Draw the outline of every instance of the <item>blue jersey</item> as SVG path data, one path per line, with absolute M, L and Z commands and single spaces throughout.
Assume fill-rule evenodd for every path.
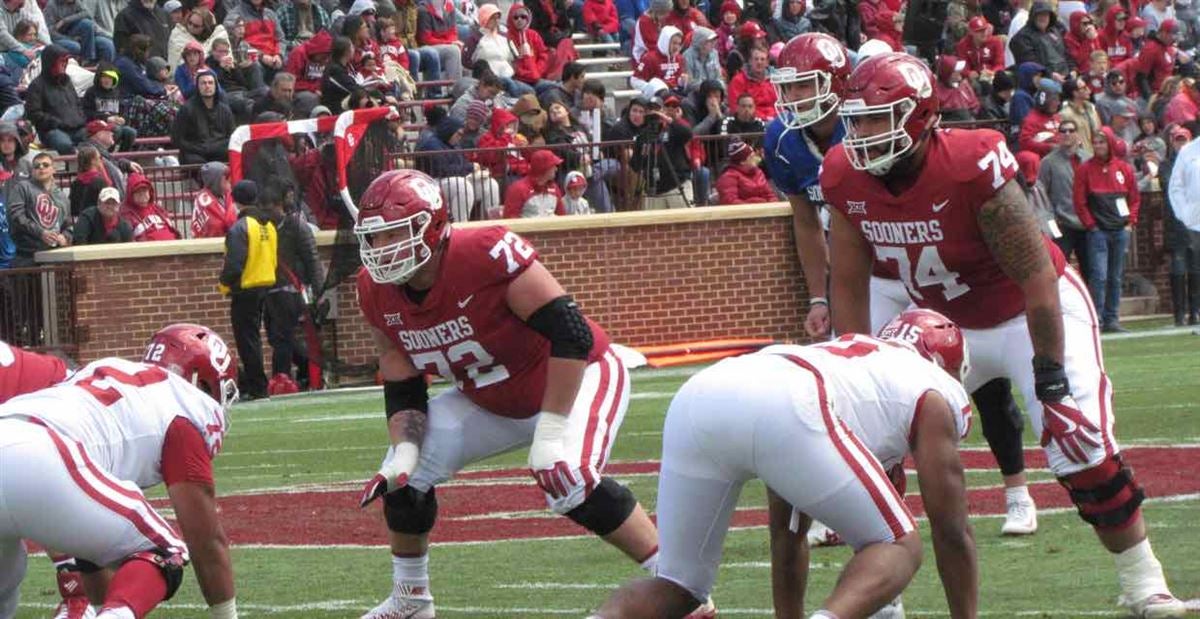
M 778 189 L 786 195 L 805 195 L 810 203 L 818 207 L 826 206 L 819 183 L 819 172 L 824 158 L 822 154 L 803 129 L 787 129 L 779 118 L 770 122 L 765 131 L 764 152 L 768 176 Z M 841 143 L 844 135 L 844 128 L 840 122 L 835 125 L 830 147 Z

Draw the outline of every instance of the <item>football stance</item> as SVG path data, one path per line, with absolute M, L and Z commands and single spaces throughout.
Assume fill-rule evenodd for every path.
M 912 515 L 885 470 L 900 465 L 909 452 L 915 457 L 923 502 L 930 521 L 937 563 L 952 617 L 974 617 L 977 609 L 978 576 L 974 542 L 968 521 L 964 477 L 956 448 L 970 426 L 970 402 L 959 381 L 967 369 L 967 352 L 959 329 L 934 311 L 910 310 L 884 329 L 885 340 L 854 334 L 811 346 L 773 346 L 756 353 L 722 361 L 690 378 L 673 399 L 665 421 L 657 510 L 661 549 L 656 578 L 632 582 L 616 592 L 596 615 L 605 619 L 681 618 L 706 598 L 717 575 L 723 542 L 743 484 L 756 477 L 801 513 L 801 531 L 815 517 L 834 528 L 855 551 L 832 592 L 812 618 L 865 617 L 885 606 L 908 585 L 921 563 L 921 541 Z M 794 565 L 783 565 L 772 542 L 773 568 L 792 571 L 789 601 L 776 596 L 776 614 L 791 617 L 801 612 L 808 564 L 807 547 Z M 787 535 L 787 520 L 771 519 L 771 536 Z
M 184 567 L 191 559 L 203 595 L 214 619 L 237 617 L 232 567 L 226 538 L 217 517 L 211 464 L 228 428 L 227 409 L 237 396 L 235 374 L 227 346 L 212 330 L 196 325 L 176 324 L 154 334 L 141 364 L 113 358 L 92 362 L 58 385 L 12 399 L 0 407 L 0 574 L 0 618 L 14 615 L 27 560 L 23 538 L 74 556 L 88 573 L 112 572 L 85 579 L 91 598 L 102 605 L 100 619 L 139 619 L 174 594 L 182 580 Z M 141 490 L 164 482 L 183 538 L 146 502 Z
M 393 592 L 365 618 L 426 619 L 435 615 L 428 574 L 428 536 L 437 516 L 436 487 L 469 463 L 530 444 L 528 465 L 550 508 L 591 531 L 650 570 L 657 558 L 657 533 L 647 515 L 627 487 L 601 475 L 629 403 L 629 373 L 610 348 L 604 330 L 586 318 L 538 258 L 538 254 L 523 238 L 501 226 L 452 230 L 437 183 L 425 174 L 408 169 L 384 173 L 365 190 L 355 228 L 364 267 L 358 275 L 358 301 L 378 346 L 391 446 L 377 475 L 364 487 L 362 505 L 382 496 L 393 559 Z M 428 397 L 427 375 L 440 375 L 454 386 L 434 398 Z
M 944 313 L 962 328 L 973 355 L 968 392 L 997 377 L 1008 377 L 1022 394 L 1033 426 L 1054 472 L 1083 517 L 1115 559 L 1123 604 L 1137 617 L 1180 617 L 1185 608 L 1168 590 L 1161 566 L 1150 547 L 1140 506 L 1144 497 L 1113 436 L 1112 385 L 1104 370 L 1096 315 L 1082 280 L 1069 268 L 1057 247 L 1042 234 L 1015 178 L 1019 168 L 1000 133 L 990 130 L 938 130 L 939 108 L 930 71 L 911 55 L 892 53 L 871 57 L 852 72 L 840 111 L 847 137 L 826 158 L 820 182 L 831 209 L 832 288 L 835 330 L 850 332 L 867 329 L 870 318 L 869 274 L 881 264 L 897 270 L 915 304 Z

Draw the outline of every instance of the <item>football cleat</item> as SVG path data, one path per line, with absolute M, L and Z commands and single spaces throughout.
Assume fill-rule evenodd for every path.
M 1006 516 L 1000 534 L 1008 536 L 1029 535 L 1035 533 L 1037 529 L 1037 510 L 1032 498 L 1024 499 L 1009 500 L 1006 504 Z
M 905 613 L 902 598 L 899 594 L 896 598 L 868 617 L 868 619 L 904 619 Z
M 1130 601 L 1125 595 L 1119 596 L 1118 603 L 1127 609 L 1135 617 L 1141 619 L 1180 618 L 1185 617 L 1187 613 L 1186 605 L 1181 601 L 1168 592 L 1161 592 L 1152 594 L 1135 602 Z
M 366 614 L 362 615 L 360 619 L 435 619 L 435 610 L 433 600 L 426 587 L 406 587 L 398 584 L 392 595 Z
M 93 619 L 97 616 L 95 611 L 86 598 L 82 597 L 73 597 L 62 600 L 55 610 L 54 619 Z
M 685 619 L 714 619 L 718 616 L 717 609 L 714 604 L 711 597 L 708 597 L 705 602 L 685 617 Z

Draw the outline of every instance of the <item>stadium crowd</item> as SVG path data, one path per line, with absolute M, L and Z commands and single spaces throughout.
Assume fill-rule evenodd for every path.
M 7 228 L 0 231 L 0 266 L 30 266 L 35 252 L 64 245 L 224 236 L 237 219 L 227 167 L 229 135 L 241 124 L 312 118 L 365 107 L 396 105 L 409 125 L 392 122 L 393 149 L 409 164 L 438 178 L 454 220 L 601 213 L 619 210 L 778 201 L 781 197 L 763 161 L 761 134 L 778 112 L 773 65 L 786 41 L 805 32 L 826 32 L 844 42 L 854 57 L 885 51 L 917 51 L 905 37 L 905 0 L 708 0 L 543 0 L 485 3 L 468 0 L 51 0 L 7 0 L 0 11 L 0 176 L 4 176 Z M 1139 224 L 1140 192 L 1165 191 L 1178 153 L 1199 132 L 1200 90 L 1192 57 L 1200 35 L 1200 13 L 1190 2 L 991 0 L 975 3 L 952 0 L 937 55 L 930 58 L 944 126 L 966 121 L 1006 131 L 1033 204 L 1044 213 L 1045 229 L 1086 272 L 1098 305 L 1113 325 L 1131 228 Z M 336 228 L 338 219 L 328 136 L 274 140 L 257 147 L 247 177 L 291 185 L 278 190 L 313 228 Z M 1168 238 L 1177 322 L 1200 319 L 1200 239 L 1171 216 Z M 160 199 L 155 177 L 126 155 L 155 137 L 167 139 L 180 164 L 196 166 L 185 194 L 190 214 Z M 584 42 L 613 67 L 629 68 L 628 86 L 614 92 L 580 57 Z

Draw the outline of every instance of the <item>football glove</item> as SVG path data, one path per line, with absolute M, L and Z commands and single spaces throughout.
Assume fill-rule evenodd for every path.
M 1048 446 L 1052 440 L 1057 445 L 1064 456 L 1074 463 L 1086 465 L 1089 461 L 1089 448 L 1099 448 L 1102 444 L 1101 430 L 1084 416 L 1071 396 L 1068 395 L 1056 403 L 1043 402 L 1044 409 L 1043 420 L 1043 430 L 1040 443 L 1042 447 Z
M 564 442 L 564 438 L 568 423 L 567 416 L 559 413 L 543 411 L 540 415 L 536 426 L 529 456 L 529 469 L 539 487 L 553 498 L 561 498 L 568 495 L 577 482 L 566 460 Z
M 360 498 L 360 507 L 365 507 L 378 498 L 406 486 L 419 461 L 419 447 L 412 442 L 403 442 L 394 446 L 391 453 L 377 474 L 364 485 Z

